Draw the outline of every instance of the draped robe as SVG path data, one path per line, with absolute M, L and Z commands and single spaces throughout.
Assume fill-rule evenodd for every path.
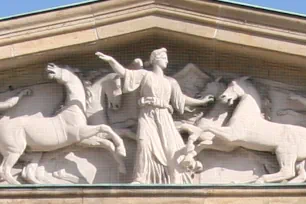
M 138 142 L 136 160 L 134 171 L 134 181 L 147 184 L 151 183 L 158 184 L 163 184 L 172 183 L 176 184 L 191 183 L 191 179 L 188 173 L 184 172 L 178 164 L 178 155 L 183 154 L 178 152 L 183 149 L 185 145 L 181 137 L 174 124 L 174 122 L 168 108 L 158 107 L 153 104 L 149 105 L 145 104 L 140 107 L 138 121 L 137 140 Z M 181 113 L 184 113 L 185 97 L 182 92 L 177 81 L 172 78 L 158 75 L 153 72 L 144 70 L 126 70 L 123 91 L 126 92 L 130 92 L 135 90 L 140 86 L 140 97 L 145 100 L 148 98 L 153 98 L 170 106 L 170 103 L 173 108 Z

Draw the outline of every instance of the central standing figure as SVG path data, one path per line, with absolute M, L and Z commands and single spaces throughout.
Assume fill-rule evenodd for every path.
M 202 100 L 194 99 L 184 95 L 181 90 L 179 85 L 175 79 L 165 76 L 163 70 L 167 68 L 168 60 L 166 47 L 152 51 L 150 60 L 153 70 L 149 71 L 143 69 L 137 70 L 130 70 L 126 69 L 112 57 L 99 52 L 95 53 L 99 58 L 109 63 L 112 68 L 120 77 L 124 78 L 124 83 L 123 92 L 131 92 L 140 87 L 140 98 L 138 103 L 140 107 L 140 111 L 138 120 L 137 141 L 137 153 L 134 171 L 134 178 L 133 183 L 148 184 L 176 184 L 191 183 L 191 179 L 188 173 L 184 172 L 179 166 L 176 152 L 183 149 L 185 145 L 181 137 L 174 124 L 172 116 L 173 108 L 183 114 L 185 106 L 197 106 L 206 104 L 214 99 L 211 95 Z

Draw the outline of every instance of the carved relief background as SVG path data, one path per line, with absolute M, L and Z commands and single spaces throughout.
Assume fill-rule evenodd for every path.
M 137 121 L 139 109 L 137 105 L 138 92 L 122 94 L 121 107 L 117 109 L 109 106 L 110 101 L 101 90 L 92 88 L 93 83 L 113 72 L 109 65 L 98 59 L 94 53 L 98 50 L 112 56 L 127 68 L 135 58 L 141 58 L 144 62 L 144 68 L 149 69 L 146 63 L 149 59 L 152 50 L 162 47 L 166 47 L 169 60 L 168 68 L 165 73 L 177 80 L 184 94 L 194 98 L 205 95 L 207 90 L 210 95 L 215 91 L 213 82 L 219 77 L 223 77 L 218 82 L 225 87 L 235 78 L 243 76 L 251 76 L 251 82 L 256 88 L 260 94 L 262 105 L 262 117 L 269 121 L 306 127 L 305 111 L 306 107 L 300 101 L 289 99 L 292 95 L 306 96 L 305 72 L 300 72 L 304 67 L 297 67 L 284 63 L 279 63 L 277 59 L 271 59 L 254 55 L 249 55 L 250 51 L 243 47 L 232 52 L 231 47 L 214 45 L 212 42 L 195 44 L 185 38 L 174 38 L 169 35 L 152 37 L 109 46 L 95 45 L 91 47 L 87 47 L 82 51 L 78 49 L 64 55 L 50 54 L 49 59 L 28 64 L 0 72 L 0 101 L 4 101 L 27 88 L 32 89 L 32 94 L 21 99 L 16 106 L 2 113 L 1 124 L 13 118 L 34 118 L 51 117 L 61 109 L 65 102 L 66 90 L 64 86 L 48 79 L 45 69 L 49 61 L 61 67 L 66 64 L 73 68 L 78 68 L 77 76 L 82 79 L 86 88 L 91 87 L 90 91 L 85 94 L 87 98 L 99 96 L 96 100 L 100 100 L 103 111 L 99 109 L 101 116 L 95 116 L 91 113 L 85 113 L 88 118 L 92 117 L 92 125 L 99 125 L 103 123 L 110 126 L 116 133 L 122 137 L 126 151 L 126 156 L 117 158 L 112 150 L 105 148 L 105 144 L 96 138 L 82 145 L 73 144 L 69 147 L 43 153 L 38 165 L 35 177 L 42 183 L 63 184 L 70 184 L 85 183 L 89 184 L 106 183 L 132 183 L 132 175 L 136 153 L 136 141 Z M 256 151 L 238 147 L 232 151 L 203 150 L 194 158 L 202 165 L 203 169 L 185 169 L 191 175 L 193 184 L 252 183 L 264 174 L 277 172 L 280 168 L 274 154 L 263 151 Z M 197 107 L 193 113 L 185 112 L 182 116 L 175 112 L 173 116 L 175 123 L 178 127 L 183 123 L 193 124 L 202 117 L 207 117 L 218 101 L 216 101 L 206 107 Z M 28 150 L 19 160 L 12 170 L 13 177 L 22 183 L 30 183 L 22 177 L 22 172 L 32 158 L 34 153 Z M 182 138 L 187 144 L 189 134 L 182 132 Z M 229 118 L 232 111 L 229 107 Z M 220 91 L 214 97 L 219 97 Z M 209 84 L 213 85 L 208 91 Z M 266 138 L 270 135 L 268 130 Z M 6 180 L 1 183 L 6 184 Z

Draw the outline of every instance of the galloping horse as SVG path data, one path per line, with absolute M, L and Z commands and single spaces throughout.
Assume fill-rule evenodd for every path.
M 248 77 L 242 77 L 231 82 L 228 87 L 219 98 L 224 103 L 228 103 L 229 105 L 233 105 L 235 100 L 239 98 L 239 102 L 229 122 L 227 127 L 221 127 L 210 124 L 203 125 L 201 130 L 212 132 L 217 137 L 232 144 L 249 149 L 260 151 L 274 152 L 280 167 L 280 171 L 276 173 L 263 175 L 255 182 L 260 183 L 278 182 L 294 178 L 294 179 L 289 182 L 301 182 L 305 181 L 304 167 L 303 165 L 306 158 L 306 128 L 298 126 L 275 123 L 265 120 L 261 114 L 261 103 L 259 94 L 252 84 L 248 81 Z M 186 129 L 192 131 L 187 125 Z M 297 169 L 298 176 L 296 177 L 296 171 Z M 301 162 L 296 166 L 296 162 Z
M 203 126 L 208 123 L 211 123 L 215 125 L 221 126 L 225 125 L 228 121 L 233 109 L 226 104 L 217 101 L 213 106 L 208 112 L 201 116 L 201 118 L 197 119 L 194 125 L 189 125 L 189 129 L 193 128 L 191 134 L 188 138 L 187 146 L 187 153 L 181 163 L 182 165 L 190 170 L 199 171 L 203 169 L 202 164 L 194 160 L 194 157 L 198 155 L 202 150 L 207 149 L 211 149 L 221 151 L 229 152 L 238 147 L 220 139 L 210 132 L 203 132 L 202 127 Z M 226 87 L 225 83 L 220 82 L 222 77 L 218 77 L 213 81 L 206 84 L 205 88 L 199 95 L 202 97 L 209 95 L 212 95 L 216 98 L 220 96 L 224 91 Z M 197 141 L 199 142 L 195 147 L 194 143 Z
M 121 84 L 121 80 L 116 73 L 111 73 L 98 78 L 91 83 L 84 82 L 87 97 L 86 101 L 87 109 L 86 107 L 87 124 L 90 125 L 109 124 L 108 118 L 106 117 L 107 113 L 106 105 L 110 109 L 116 110 L 121 107 L 122 89 Z M 24 168 L 22 172 L 22 177 L 26 180 L 31 183 L 37 184 L 49 182 L 45 176 L 44 171 L 41 167 L 39 171 L 34 172 L 39 164 L 40 160 L 48 160 L 56 158 L 62 153 L 67 153 L 81 150 L 80 147 L 101 148 L 108 150 L 118 164 L 119 173 L 126 173 L 126 168 L 121 154 L 117 151 L 116 146 L 120 145 L 113 143 L 118 141 L 112 141 L 112 135 L 104 134 L 101 136 L 94 136 L 83 140 L 71 146 L 63 148 L 54 152 L 46 152 L 42 155 L 39 153 L 33 153 L 26 151 L 27 157 L 31 157 L 29 162 Z M 114 132 L 121 136 L 132 137 L 130 136 L 135 134 L 126 128 L 121 128 L 119 129 L 113 128 Z M 53 172 L 54 175 L 58 175 L 62 172 L 66 172 L 63 169 L 58 172 Z M 49 109 L 54 107 L 46 107 L 45 111 Z M 61 179 L 66 180 L 67 175 Z M 37 94 L 41 94 L 37 89 Z M 41 100 L 45 99 L 45 97 L 39 99 Z
M 48 64 L 46 69 L 49 79 L 54 79 L 66 88 L 66 99 L 64 108 L 53 117 L 44 118 L 36 117 L 21 117 L 0 123 L 0 151 L 4 158 L 0 166 L 0 174 L 9 184 L 20 184 L 17 180 L 12 177 L 11 170 L 19 158 L 27 147 L 32 152 L 46 152 L 65 147 L 90 137 L 104 133 L 111 136 L 116 146 L 116 150 L 118 154 L 125 156 L 125 148 L 122 139 L 107 125 L 87 125 L 87 120 L 85 115 L 86 111 L 86 96 L 84 87 L 81 81 L 73 72 L 71 68 L 60 68 L 53 64 Z M 35 171 L 37 167 L 37 163 L 34 163 L 31 168 Z M 37 159 L 39 160 L 41 156 Z

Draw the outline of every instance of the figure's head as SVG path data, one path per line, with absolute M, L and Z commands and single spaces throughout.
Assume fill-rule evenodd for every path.
M 114 110 L 118 110 L 121 106 L 122 92 L 121 81 L 120 77 L 116 74 L 110 74 L 110 79 L 106 80 L 102 85 L 107 98 L 108 104 L 108 108 L 110 108 Z
M 73 70 L 71 68 L 67 67 L 64 68 L 60 67 L 53 63 L 49 63 L 46 68 L 46 71 L 48 75 L 49 80 L 50 79 L 55 79 L 58 83 L 63 84 L 65 84 L 69 82 L 70 79 L 71 81 L 71 76 L 73 72 Z
M 236 100 L 244 95 L 245 93 L 244 86 L 245 88 L 246 84 L 245 81 L 250 77 L 242 77 L 237 79 L 236 79 L 231 82 L 228 86 L 226 90 L 220 95 L 219 100 L 220 100 L 224 103 L 228 103 L 229 105 L 233 105 L 235 100 Z
M 167 68 L 168 62 L 167 49 L 165 48 L 159 48 L 161 49 L 157 49 L 153 51 L 152 52 L 150 58 L 150 63 L 154 66 L 158 66 L 163 69 Z

